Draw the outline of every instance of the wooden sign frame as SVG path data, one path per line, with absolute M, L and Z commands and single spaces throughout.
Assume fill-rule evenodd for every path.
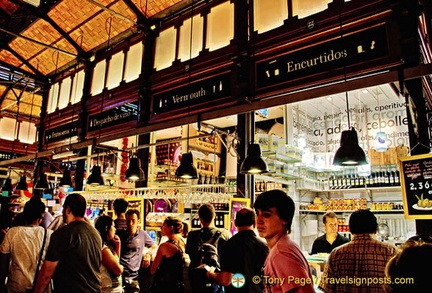
M 400 180 L 404 207 L 404 215 L 406 219 L 432 219 L 432 155 L 431 153 L 425 154 L 406 157 L 399 159 Z

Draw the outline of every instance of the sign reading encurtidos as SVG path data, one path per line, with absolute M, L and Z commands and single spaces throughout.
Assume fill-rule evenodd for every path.
M 331 70 L 337 68 L 362 62 L 385 56 L 388 54 L 386 31 L 384 26 L 380 26 L 374 28 L 344 36 L 337 39 L 291 53 L 286 54 L 272 59 L 257 63 L 257 87 L 259 88 L 277 84 L 295 78 L 303 77 L 312 74 Z
M 217 100 L 217 99 L 227 97 L 230 93 L 230 73 L 226 73 L 218 76 L 186 85 L 173 90 L 167 91 L 153 96 L 153 114 L 155 115 L 175 110 L 205 102 Z
M 128 103 L 100 113 L 90 116 L 89 120 L 89 124 L 88 131 L 92 131 L 102 129 L 108 127 L 113 126 L 132 121 L 137 120 L 138 114 L 138 102 L 134 102 L 132 103 Z

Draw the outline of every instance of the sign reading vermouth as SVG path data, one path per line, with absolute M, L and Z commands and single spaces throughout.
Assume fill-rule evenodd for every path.
M 228 73 L 200 81 L 191 83 L 173 90 L 167 91 L 153 96 L 153 114 L 155 115 L 191 106 L 200 104 L 205 102 L 212 101 L 229 96 L 230 94 L 230 73 Z
M 379 58 L 388 55 L 387 35 L 384 25 L 355 33 L 305 49 L 286 54 L 272 59 L 257 63 L 256 65 L 257 73 L 257 88 L 269 86 L 288 81 L 291 79 L 298 78 L 354 64 Z

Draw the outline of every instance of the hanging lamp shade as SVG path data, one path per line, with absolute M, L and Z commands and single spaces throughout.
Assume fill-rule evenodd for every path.
M 72 185 L 72 181 L 69 169 L 65 169 L 63 173 L 63 176 L 60 181 L 59 186 L 64 187 L 71 187 Z
M 11 178 L 6 178 L 3 183 L 2 190 L 2 196 L 11 196 L 12 194 L 13 189 L 12 182 Z
M 39 179 L 35 185 L 33 189 L 42 190 L 50 189 L 50 185 L 48 181 L 47 176 L 45 173 L 41 173 L 43 174 L 39 177 Z
M 182 154 L 180 165 L 176 170 L 175 175 L 178 177 L 186 179 L 196 179 L 197 177 L 197 171 L 194 165 L 193 164 L 193 157 L 192 153 L 188 152 L 189 153 Z
M 333 161 L 333 165 L 340 166 L 355 166 L 368 164 L 364 150 L 359 146 L 358 141 L 358 136 L 356 131 L 353 127 L 349 130 L 344 130 L 341 135 L 340 146 L 336 152 Z
M 128 169 L 127 170 L 125 174 L 125 178 L 129 180 L 134 180 L 132 181 L 139 180 L 144 180 L 145 178 L 144 172 L 142 168 L 141 167 L 140 159 L 136 156 L 133 156 L 130 160 Z
M 240 173 L 243 174 L 258 174 L 267 173 L 268 171 L 268 167 L 266 163 L 261 156 L 261 150 L 259 144 L 249 144 L 247 152 L 247 155 L 245 159 L 242 163 L 240 169 Z
M 25 176 L 21 176 L 19 181 L 15 189 L 18 190 L 28 190 L 28 185 L 26 180 L 26 176 L 24 175 Z
M 100 165 L 94 165 L 92 169 L 91 173 L 87 180 L 87 184 L 94 185 L 105 185 L 104 183 L 104 179 L 103 179 Z

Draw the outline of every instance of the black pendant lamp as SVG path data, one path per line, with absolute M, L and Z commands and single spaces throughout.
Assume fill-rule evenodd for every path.
M 340 145 L 339 149 L 336 151 L 333 161 L 333 165 L 340 166 L 355 166 L 368 164 L 364 150 L 359 146 L 358 141 L 358 136 L 356 131 L 353 126 L 350 130 L 346 130 L 342 132 L 341 136 Z
M 105 185 L 104 183 L 104 179 L 103 179 L 100 165 L 94 165 L 92 169 L 91 173 L 87 180 L 87 184 L 92 185 Z
M 63 172 L 63 176 L 60 181 L 59 186 L 62 187 L 71 187 L 72 185 L 72 181 L 69 169 L 65 169 Z
M 348 130 L 342 131 L 340 142 L 340 146 L 338 150 L 337 150 L 333 159 L 333 165 L 340 166 L 356 166 L 368 164 L 364 150 L 359 146 L 358 141 L 358 136 L 356 130 L 350 126 L 350 116 L 348 96 L 348 91 L 345 94 L 347 110 Z
M 3 183 L 2 190 L 2 196 L 11 196 L 13 191 L 12 181 L 11 178 L 6 178 Z
M 258 174 L 267 173 L 268 171 L 268 167 L 266 163 L 261 156 L 261 150 L 259 144 L 249 144 L 247 152 L 247 155 L 245 159 L 242 163 L 240 169 L 240 173 L 243 174 Z
M 190 152 L 182 154 L 180 165 L 176 170 L 175 175 L 178 177 L 185 179 L 197 179 L 197 171 L 194 165 L 193 164 L 193 157 L 192 153 L 191 154 Z
M 51 188 L 47 178 L 47 175 L 45 173 L 41 173 L 43 174 L 39 177 L 39 179 L 36 184 L 35 183 L 34 189 L 40 190 L 44 190 L 49 189 Z
M 23 176 L 21 176 L 19 181 L 15 189 L 18 190 L 28 190 L 28 186 L 27 182 L 26 177 L 24 174 Z
M 141 163 L 139 158 L 135 155 L 133 155 L 130 159 L 129 166 L 125 174 L 125 178 L 129 180 L 134 180 L 132 181 L 140 180 L 144 180 L 145 178 L 144 172 L 142 168 L 141 167 Z

